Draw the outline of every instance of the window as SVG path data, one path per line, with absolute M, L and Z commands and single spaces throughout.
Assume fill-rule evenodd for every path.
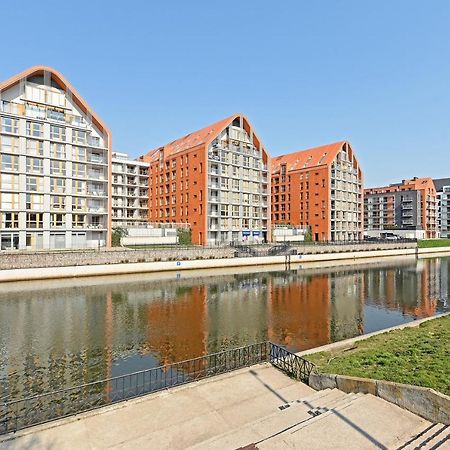
M 85 227 L 85 220 L 86 216 L 82 214 L 74 214 L 73 216 L 72 223 L 72 227 L 77 228 L 81 228 Z
M 19 145 L 18 138 L 9 136 L 0 136 L 0 151 L 6 153 L 18 153 L 19 147 Z
M 72 173 L 73 177 L 86 177 L 86 165 L 77 163 L 73 163 L 72 166 Z M 115 181 L 116 183 L 118 182 L 116 181 Z
M 1 173 L 0 176 L 0 188 L 3 190 L 17 190 L 19 185 L 19 176 L 17 175 L 7 174 Z
M 34 104 L 27 104 L 26 107 L 26 116 L 31 118 L 38 119 L 45 119 L 46 114 L 45 113 L 45 108 L 41 106 Z
M 12 213 L 6 212 L 4 213 L 0 213 L 1 220 L 0 223 L 1 228 L 19 228 L 19 217 L 18 213 Z
M 72 141 L 73 143 L 86 144 L 87 142 L 87 132 L 82 130 L 73 130 L 73 134 Z
M 35 122 L 27 121 L 26 126 L 26 131 L 28 136 L 37 137 L 43 137 L 43 125 L 44 124 Z
M 72 210 L 75 211 L 83 211 L 87 209 L 87 202 L 85 198 L 81 198 L 73 197 L 72 200 Z
M 2 192 L 4 193 L 0 193 L 0 208 L 8 210 L 18 209 L 19 207 L 19 194 L 15 193 L 8 193 Z
M 43 209 L 44 203 L 44 197 L 43 195 L 35 194 L 31 194 L 27 193 L 26 196 L 26 209 L 31 210 L 38 211 Z
M 56 210 L 54 209 L 63 210 L 65 209 L 65 197 L 63 196 L 51 196 L 51 209 Z
M 5 133 L 11 133 L 18 134 L 19 130 L 19 124 L 18 119 L 15 119 L 7 117 L 2 117 L 1 120 L 1 131 Z
M 43 228 L 43 213 L 27 213 L 26 216 L 26 227 L 29 228 Z
M 31 173 L 42 174 L 43 172 L 43 160 L 39 158 L 27 157 L 26 160 L 26 169 L 27 173 Z
M 86 159 L 86 149 L 82 147 L 73 146 L 72 148 L 73 158 L 74 160 L 81 161 L 85 161 Z
M 53 228 L 59 228 L 63 227 L 64 223 L 64 215 L 60 213 L 51 213 L 50 216 L 50 226 Z
M 65 191 L 65 179 L 63 178 L 51 178 L 50 181 L 50 188 L 51 192 L 56 193 L 64 193 Z
M 18 171 L 18 156 L 16 156 L 8 154 L 2 154 L 1 156 L 0 154 L 1 162 L 1 170 L 6 171 Z
M 55 143 L 51 143 L 51 148 L 50 146 L 51 152 L 51 156 L 52 158 L 65 159 L 66 157 L 65 145 L 63 144 Z
M 42 191 L 43 183 L 43 178 L 39 177 L 31 176 L 27 176 L 26 179 L 26 190 L 29 191 L 35 192 Z
M 52 139 L 64 141 L 66 140 L 66 132 L 65 127 L 55 126 L 56 125 L 51 125 L 50 128 L 50 138 Z
M 28 155 L 37 156 L 43 156 L 43 142 L 37 140 L 27 139 L 26 144 L 26 152 Z
M 73 180 L 72 183 L 72 193 L 76 195 L 76 194 L 81 195 L 85 195 L 87 191 L 87 185 L 85 181 L 75 180 Z
M 48 119 L 62 122 L 65 122 L 65 115 L 63 110 L 54 109 L 52 108 L 48 108 L 47 113 L 47 117 Z
M 50 171 L 51 175 L 65 175 L 66 171 L 65 161 L 52 160 L 50 163 Z

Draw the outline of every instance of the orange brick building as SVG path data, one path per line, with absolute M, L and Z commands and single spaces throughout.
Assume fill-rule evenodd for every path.
M 399 183 L 387 186 L 365 189 L 364 194 L 364 226 L 367 231 L 374 230 L 396 230 L 394 229 L 415 230 L 420 229 L 425 231 L 425 237 L 430 238 L 437 237 L 437 214 L 436 210 L 437 200 L 437 195 L 434 183 L 431 178 L 415 178 L 403 180 Z
M 363 211 L 363 205 L 362 172 L 350 143 L 344 141 L 335 143 L 272 158 L 271 168 L 272 194 L 272 225 L 293 225 L 299 227 L 310 227 L 313 240 L 317 241 L 332 240 L 351 240 L 362 239 L 363 229 L 362 217 Z
M 270 180 L 268 173 L 269 155 L 246 117 L 241 114 L 235 114 L 227 118 L 151 151 L 141 158 L 150 163 L 149 174 L 149 221 L 167 223 L 189 223 L 192 231 L 192 242 L 196 244 L 211 244 L 223 242 L 258 242 L 270 240 L 270 211 L 269 190 Z

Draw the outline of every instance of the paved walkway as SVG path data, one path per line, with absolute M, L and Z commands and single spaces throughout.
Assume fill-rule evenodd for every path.
M 188 448 L 205 449 L 234 449 L 254 443 L 258 449 L 284 448 L 331 449 L 394 449 L 423 432 L 429 432 L 434 425 L 410 413 L 371 395 L 345 394 L 337 390 L 315 391 L 301 383 L 294 381 L 270 365 L 259 365 L 135 400 L 19 432 L 12 440 L 9 435 L 0 439 L 0 450 L 35 449 L 180 449 Z M 449 430 L 443 427 L 440 434 L 442 438 Z

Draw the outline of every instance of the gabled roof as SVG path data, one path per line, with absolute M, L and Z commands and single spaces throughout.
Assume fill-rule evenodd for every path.
M 168 157 L 202 145 L 208 145 L 227 127 L 232 123 L 235 118 L 243 117 L 245 122 L 249 124 L 248 119 L 242 114 L 236 113 L 211 125 L 194 132 L 190 133 L 159 148 L 151 150 L 144 156 L 147 161 L 153 161 L 157 156 L 160 150 L 164 150 L 164 156 Z
M 52 78 L 63 90 L 71 92 L 73 100 L 84 113 L 89 113 L 92 117 L 93 123 L 108 136 L 109 145 L 111 145 L 111 131 L 95 112 L 89 106 L 83 98 L 77 91 L 65 78 L 61 73 L 50 67 L 42 65 L 36 65 L 38 66 L 33 66 L 6 80 L 0 83 L 0 92 L 5 91 L 17 84 L 23 79 L 37 75 L 41 75 L 45 72 L 49 72 Z
M 281 165 L 286 164 L 286 171 L 293 171 L 331 164 L 331 163 L 347 141 L 342 141 L 334 143 L 325 145 L 278 156 L 272 158 L 271 168 L 271 172 L 276 174 L 280 169 Z

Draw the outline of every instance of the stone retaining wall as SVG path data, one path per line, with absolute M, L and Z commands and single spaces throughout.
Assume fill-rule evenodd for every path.
M 309 380 L 309 386 L 316 390 L 329 389 L 336 388 L 347 393 L 356 393 L 371 394 L 381 398 L 422 417 L 431 422 L 450 425 L 450 397 L 429 388 L 380 380 L 339 375 L 331 374 L 311 373 Z
M 234 256 L 234 249 L 230 248 L 195 248 L 136 250 L 118 250 L 114 249 L 97 251 L 91 250 L 67 251 L 33 252 L 0 252 L 0 270 L 38 268 L 59 267 L 114 264 L 127 263 L 135 263 L 165 261 L 230 258 Z

